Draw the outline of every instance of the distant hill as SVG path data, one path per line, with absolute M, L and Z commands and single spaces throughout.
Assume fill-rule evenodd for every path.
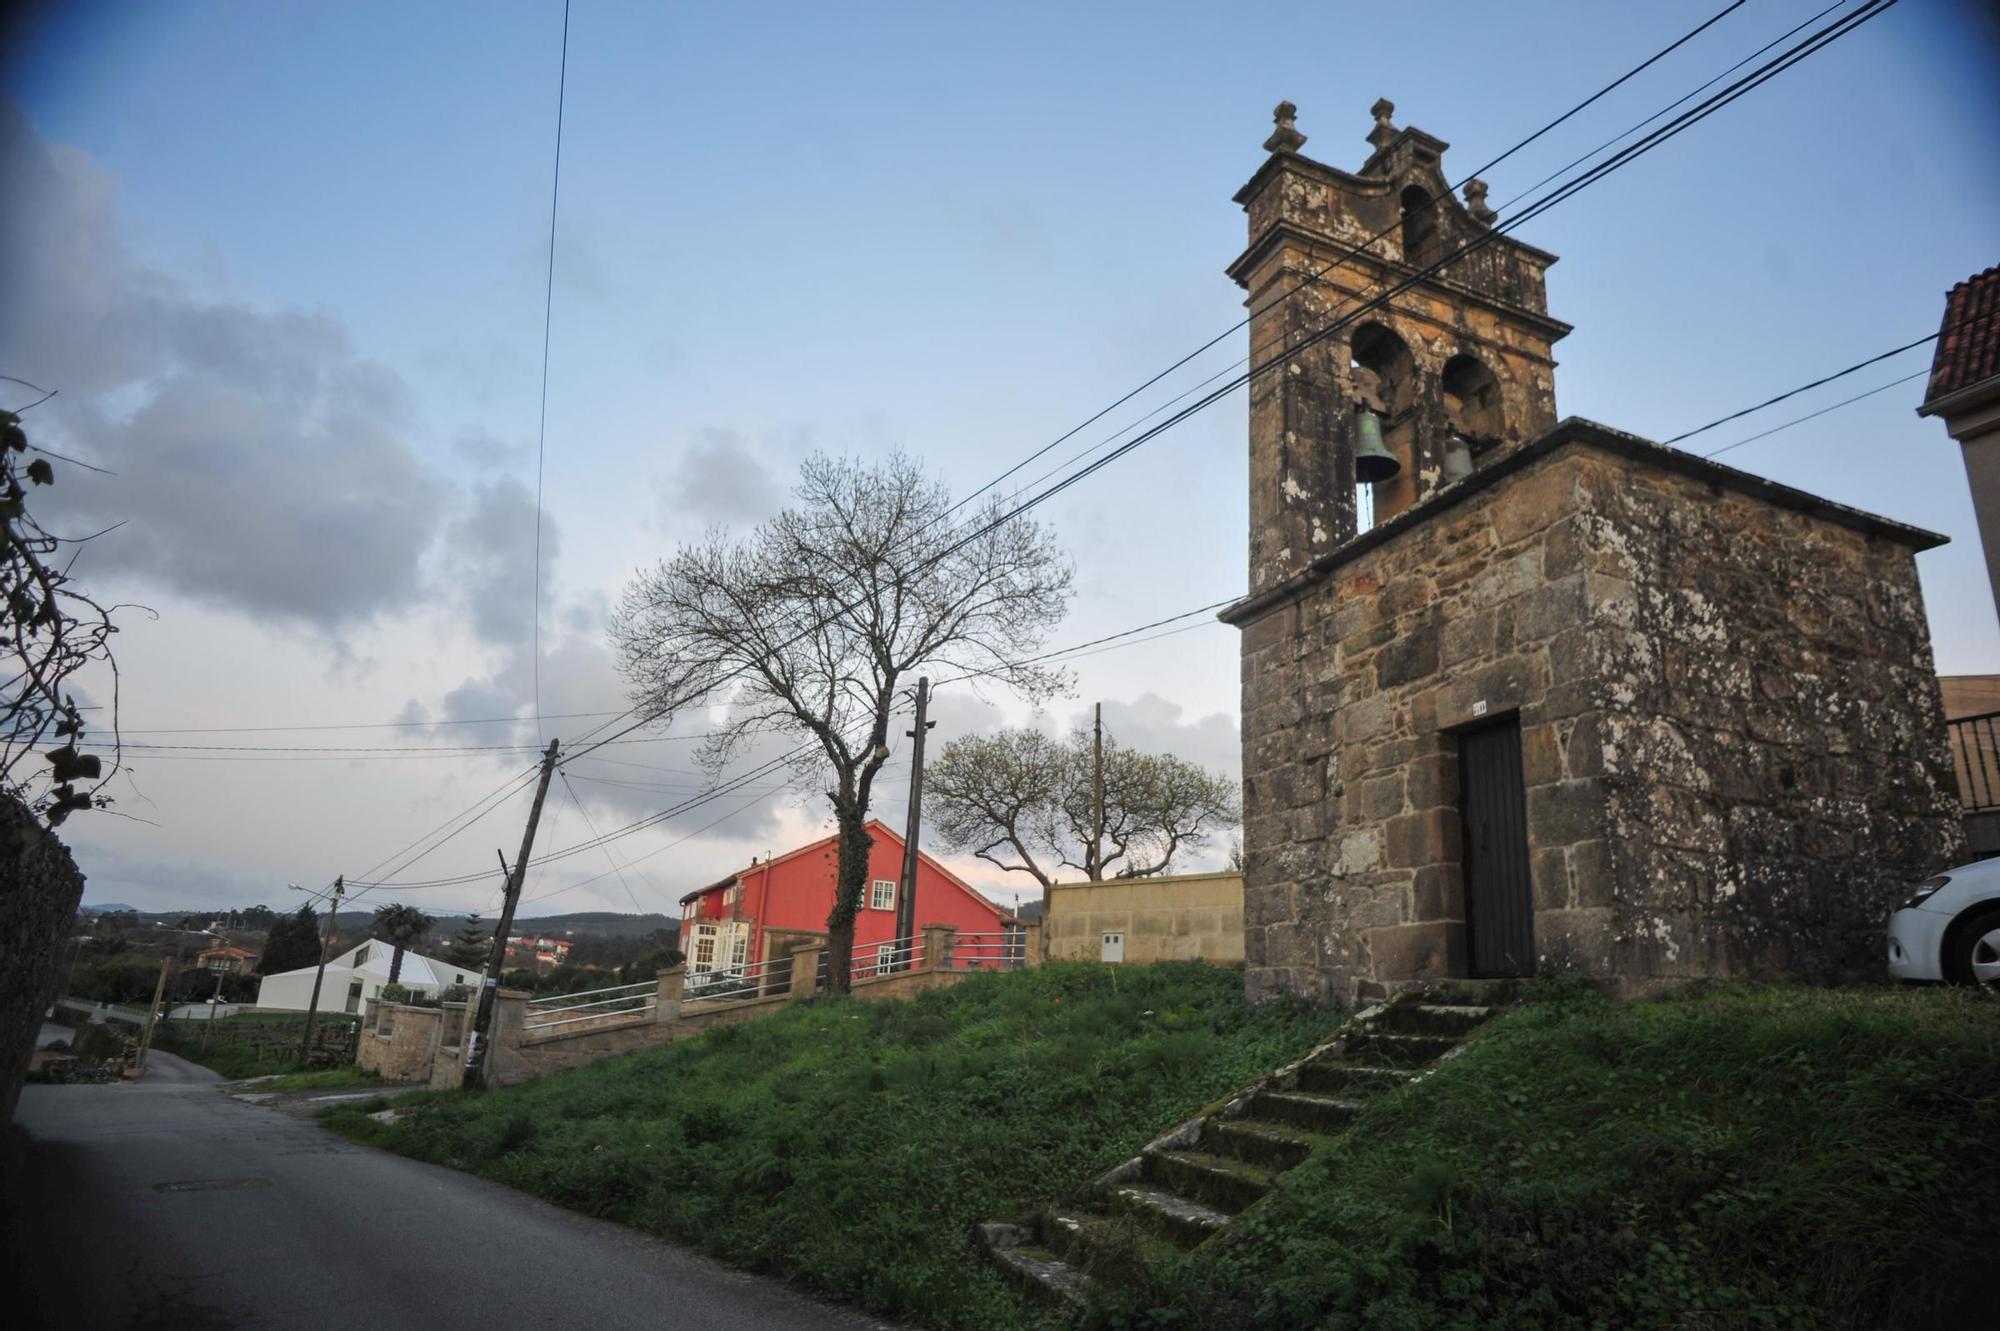
M 83 911 L 93 913 L 131 912 L 138 913 L 138 908 L 128 904 L 116 902 L 107 903 L 85 902 L 79 907 Z

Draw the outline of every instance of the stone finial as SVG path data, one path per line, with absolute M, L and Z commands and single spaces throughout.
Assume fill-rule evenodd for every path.
M 1276 128 L 1263 144 L 1264 150 L 1275 153 L 1286 153 L 1295 152 L 1306 143 L 1306 137 L 1295 129 L 1297 107 L 1288 100 L 1279 103 L 1274 110 L 1273 117 Z
M 1462 189 L 1468 212 L 1473 219 L 1483 226 L 1490 226 L 1496 219 L 1498 215 L 1487 203 L 1488 185 L 1483 181 L 1476 178 L 1467 181 Z
M 1390 120 L 1395 110 L 1394 102 L 1382 97 L 1370 109 L 1370 113 L 1375 119 L 1375 124 L 1367 137 L 1367 141 L 1378 150 L 1382 149 L 1400 133 Z

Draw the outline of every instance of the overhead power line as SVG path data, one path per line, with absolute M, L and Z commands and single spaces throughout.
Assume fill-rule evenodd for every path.
M 1396 222 L 1348 249 L 1299 282 L 1053 440 L 1040 447 L 952 506 L 951 512 L 964 506 L 1197 358 L 1310 285 L 1314 285 L 1336 266 L 1363 253 L 1402 226 L 1400 217 Z M 1746 0 L 1734 0 L 1711 17 L 1555 117 L 1450 187 L 1449 194 L 1456 194 L 1466 184 L 1515 155 L 1740 8 Z M 1442 205 L 1442 195 L 1424 205 L 1433 208 Z
M 553 272 L 555 263 L 563 121 L 566 97 L 567 38 L 570 14 L 569 0 L 564 0 L 563 22 L 559 68 L 559 83 L 551 193 L 548 252 L 545 280 L 545 311 L 537 449 L 537 471 L 535 504 L 534 557 L 531 573 L 533 613 L 533 697 L 538 736 L 543 728 L 540 710 L 540 603 L 542 561 L 543 485 L 553 299 Z
M 1107 461 L 1112 460 L 1208 406 L 1270 367 L 1266 365 L 1252 369 L 1250 373 L 1224 389 L 1212 394 L 1145 433 L 1138 439 L 1096 463 L 1084 469 L 1068 480 L 1052 487 L 1048 491 L 1025 503 L 1011 509 L 994 520 L 981 526 L 927 561 L 915 571 L 921 572 L 988 532 L 1028 511 L 1044 500 L 1093 471 Z M 946 513 L 954 512 L 978 494 L 983 492 L 1062 443 L 1163 378 L 1233 333 L 1239 330 L 1250 321 L 1246 318 L 1210 340 L 1137 388 L 1127 393 L 1074 428 L 1036 451 L 959 503 L 952 506 Z M 1484 171 L 1504 160 L 1609 92 L 1682 45 L 1732 11 L 1740 6 L 1741 0 L 1737 0 L 1708 20 L 1636 66 L 1538 130 L 1479 169 Z M 614 737 L 621 736 L 650 723 L 668 709 L 655 709 L 651 715 L 639 718 L 632 724 L 612 733 Z M 815 624 L 780 645 L 779 650 L 792 645 L 831 621 L 834 615 L 825 615 Z M 1462 247 L 1457 252 L 1427 269 L 1418 276 L 1426 276 L 1437 271 L 1444 264 L 1477 247 L 1477 243 Z M 1387 234 L 1386 230 L 1348 253 L 1357 253 Z M 1357 314 L 1364 312 L 1396 292 L 1392 291 L 1363 307 Z M 581 757 L 597 746 L 593 744 L 573 752 L 569 758 Z M 1311 343 L 1309 341 L 1283 353 L 1287 357 Z M 1338 258 L 1321 270 L 1321 274 L 1340 261 Z M 846 613 L 852 606 L 842 606 L 835 614 Z M 1299 288 L 1295 287 L 1287 296 L 1294 294 Z M 729 677 L 742 673 L 740 668 Z M 609 725 L 596 728 L 600 730 L 608 729 Z M 1467 179 L 1477 175 L 1475 170 Z M 1871 0 L 1873 4 L 1884 0 Z
M 1928 367 L 1812 412 L 1795 418 L 1724 446 L 1701 456 L 1709 459 L 1790 428 L 1917 379 L 1926 377 L 1930 372 Z
M 119 728 L 121 734 L 184 734 L 261 733 L 399 728 L 412 728 L 496 724 L 520 724 L 535 719 L 531 716 L 500 716 L 496 717 L 356 723 L 326 723 L 248 726 L 169 727 L 144 729 Z M 619 717 L 629 713 L 628 709 L 619 711 L 596 711 L 545 715 L 543 720 Z
M 1937 340 L 1941 334 L 1935 332 L 1863 360 L 1840 370 L 1771 397 L 1763 401 L 1682 432 L 1660 442 L 1667 445 L 1675 444 L 1847 376 L 1882 361 Z
M 1865 5 L 1813 34 L 1625 149 L 1540 198 L 1526 208 L 1364 303 L 1352 313 L 1332 319 L 1290 346 L 1090 464 L 986 522 L 926 562 L 930 566 L 1121 457 L 1336 332 L 1420 282 L 1618 170 L 1892 7 L 1898 0 L 1871 0 Z M 637 831 L 726 793 L 735 786 L 727 783 L 692 800 L 592 840 L 537 859 L 538 864 L 577 853 Z M 670 708 L 657 710 L 569 757 L 579 757 L 657 719 Z M 737 779 L 744 782 L 793 759 L 813 747 L 808 743 Z M 443 886 L 491 878 L 490 872 L 403 886 Z M 783 644 L 789 646 L 815 631 L 814 625 Z M 853 609 L 844 605 L 836 614 Z

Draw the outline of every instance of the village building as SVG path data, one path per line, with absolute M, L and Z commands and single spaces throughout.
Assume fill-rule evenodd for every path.
M 831 836 L 790 852 L 763 860 L 682 897 L 681 943 L 690 989 L 697 989 L 710 974 L 741 973 L 745 967 L 788 957 L 794 949 L 825 942 L 837 884 L 838 836 Z M 964 949 L 998 958 L 1009 953 L 1005 941 L 1019 936 L 1015 918 L 922 851 L 917 857 L 915 920 L 919 931 L 933 925 L 953 926 Z M 870 820 L 869 876 L 855 920 L 854 943 L 857 957 L 887 964 L 903 960 L 914 943 L 896 940 L 897 901 L 905 851 L 903 837 L 878 820 Z
M 1173 960 L 1199 960 L 1222 965 L 1241 965 L 1244 959 L 1243 876 L 1239 871 L 1054 883 L 1048 888 L 1048 909 L 1042 925 L 1045 957 L 1051 961 L 1094 961 L 1140 964 Z
M 232 945 L 222 944 L 205 950 L 198 954 L 195 960 L 196 968 L 216 974 L 238 974 L 247 972 L 257 959 L 258 953 Z
M 376 999 L 389 982 L 394 946 L 379 940 L 369 940 L 327 960 L 318 1001 L 319 1011 L 360 1013 L 368 1000 Z M 409 993 L 433 996 L 456 986 L 478 985 L 481 971 L 470 969 L 405 950 L 398 981 Z M 316 965 L 263 977 L 254 1006 L 259 1010 L 306 1010 L 311 1007 L 314 985 L 321 969 Z
M 1884 920 L 1911 882 L 1959 859 L 1965 846 L 1914 555 L 1945 539 L 1556 411 L 1553 348 L 1569 328 L 1548 314 L 1544 275 L 1556 257 L 1495 231 L 1480 181 L 1452 197 L 1439 138 L 1395 126 L 1383 100 L 1356 173 L 1306 158 L 1290 104 L 1280 105 L 1267 159 L 1236 197 L 1249 217 L 1249 246 L 1228 271 L 1247 290 L 1256 359 L 1298 348 L 1250 390 L 1250 592 L 1221 616 L 1242 631 L 1246 979 L 1253 996 L 1288 990 L 1354 1000 L 1426 981 L 1570 971 L 1635 988 L 1691 976 L 1878 976 Z
M 1918 414 L 1941 419 L 1949 435 L 1959 443 L 1989 574 L 1989 590 L 2000 608 L 2000 265 L 1958 283 L 1947 293 L 1945 314 L 1938 335 L 1925 396 Z

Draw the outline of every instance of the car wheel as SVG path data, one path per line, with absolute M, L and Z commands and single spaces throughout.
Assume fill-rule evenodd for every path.
M 1948 934 L 1942 959 L 1944 975 L 1952 983 L 2000 988 L 2000 907 L 1986 907 L 1956 923 Z

